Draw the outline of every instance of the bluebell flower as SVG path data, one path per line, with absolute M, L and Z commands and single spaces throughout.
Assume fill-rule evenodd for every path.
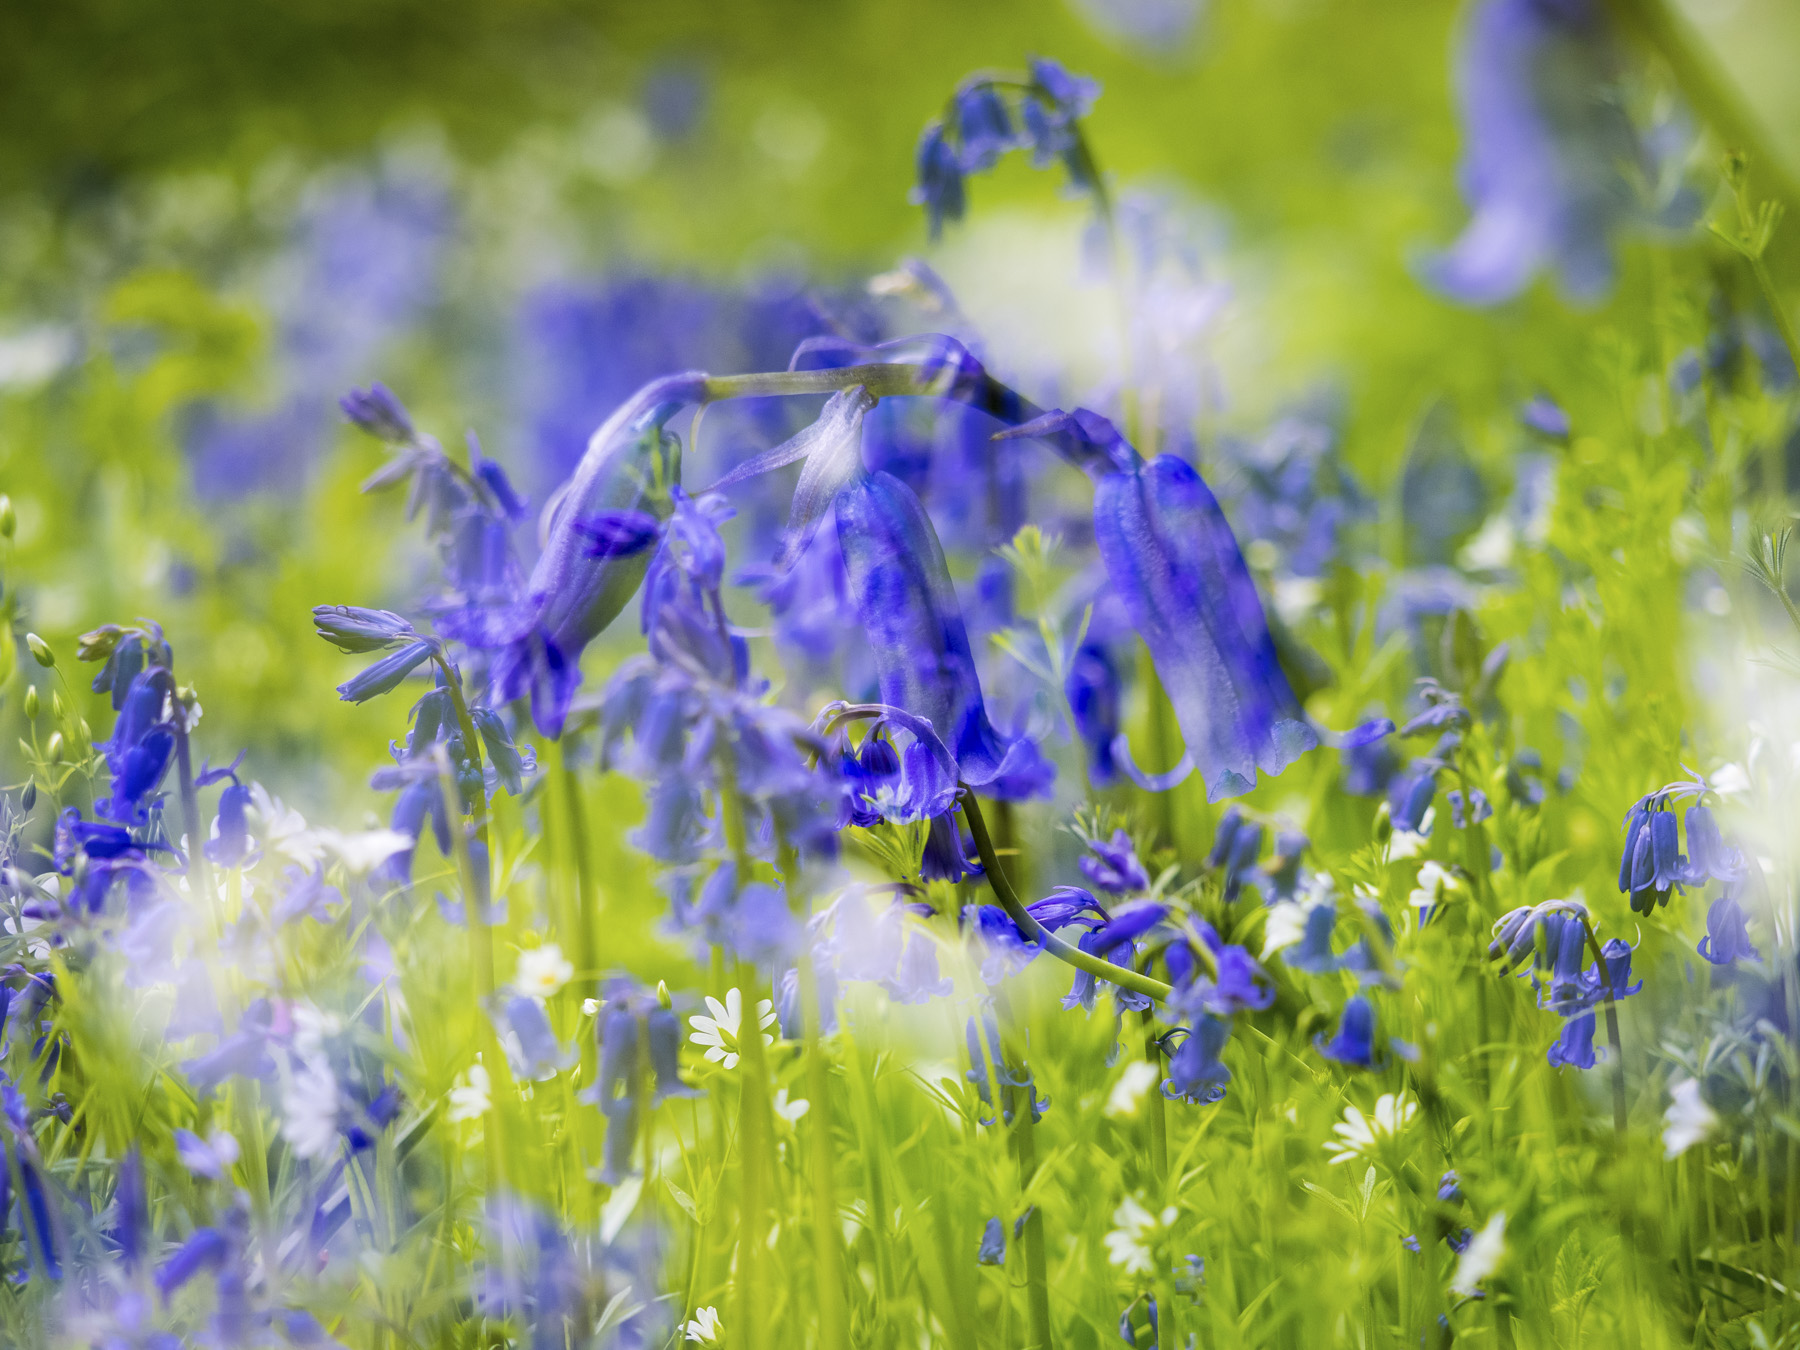
M 1027 941 L 1012 920 L 997 905 L 971 904 L 964 907 L 963 916 L 965 928 L 972 930 L 982 957 L 980 973 L 983 982 L 992 987 L 1022 970 L 1039 952 L 1038 944 Z
M 1450 250 L 1425 264 L 1425 277 L 1440 290 L 1467 304 L 1489 305 L 1513 297 L 1543 268 L 1555 267 L 1565 290 L 1576 299 L 1595 299 L 1609 286 L 1613 272 L 1611 234 L 1640 211 L 1630 179 L 1631 165 L 1649 169 L 1650 155 L 1610 87 L 1613 77 L 1613 41 L 1604 6 L 1594 0 L 1485 0 L 1472 11 L 1458 58 L 1459 103 L 1466 141 L 1461 177 L 1474 218 Z
M 1708 934 L 1699 941 L 1697 952 L 1714 965 L 1729 965 L 1744 959 L 1760 960 L 1760 952 L 1752 943 L 1747 931 L 1746 917 L 1735 895 L 1728 891 L 1712 901 L 1707 914 Z
M 937 944 L 925 933 L 913 932 L 908 936 L 894 977 L 885 983 L 888 994 L 897 1002 L 908 1004 L 922 1004 L 938 997 L 946 997 L 954 991 L 954 981 L 941 975 Z
M 1006 1246 L 1005 1228 L 999 1216 L 993 1216 L 986 1222 L 978 1248 L 977 1263 L 984 1265 L 1004 1265 Z
M 1078 860 L 1081 870 L 1098 889 L 1115 895 L 1137 894 L 1150 890 L 1151 879 L 1136 853 L 1134 844 L 1124 829 L 1116 828 L 1109 840 L 1087 839 L 1087 853 Z
M 1023 121 L 1032 146 L 1034 167 L 1044 168 L 1060 159 L 1068 168 L 1072 185 L 1079 189 L 1096 187 L 1091 164 L 1082 157 L 1074 125 L 1091 110 L 1100 93 L 1100 85 L 1092 79 L 1073 75 L 1057 62 L 1048 58 L 1035 58 L 1031 61 L 1032 95 L 1022 103 Z
M 1023 1089 L 1034 1123 L 1041 1119 L 1042 1112 L 1049 1107 L 1049 1100 L 1038 1095 L 1029 1071 L 1012 1066 L 1006 1059 L 992 1005 L 984 1000 L 978 1016 L 971 1016 L 966 1023 L 966 1041 L 972 1068 L 964 1075 L 976 1088 L 980 1102 L 991 1109 L 998 1099 L 1001 1121 L 1009 1126 L 1012 1122 L 1018 1103 L 1018 1091 Z M 996 1123 L 993 1117 L 983 1117 L 980 1122 L 987 1125 Z
M 1463 1196 L 1460 1188 L 1457 1170 L 1452 1169 L 1447 1171 L 1441 1176 L 1437 1191 L 1437 1197 L 1440 1202 L 1451 1204 L 1458 1204 L 1462 1202 Z
M 799 1041 L 804 1038 L 806 1030 L 798 967 L 785 972 L 777 983 L 775 1001 L 782 1039 Z M 824 1037 L 837 1031 L 837 978 L 829 963 L 815 956 L 801 958 L 813 960 L 819 1008 L 819 1034 Z
M 1451 790 L 1446 795 L 1446 800 L 1451 809 L 1453 826 L 1458 829 L 1464 829 L 1474 824 L 1478 824 L 1492 816 L 1492 807 L 1485 793 L 1480 789 L 1472 789 L 1468 799 L 1472 809 L 1465 811 L 1464 795 L 1461 790 Z
M 1216 830 L 1213 845 L 1205 860 L 1206 867 L 1223 869 L 1222 896 L 1228 902 L 1236 899 L 1244 881 L 1248 879 L 1256 864 L 1265 831 L 1260 823 L 1245 820 L 1237 808 L 1231 807 L 1223 815 Z
M 837 527 L 858 616 L 873 656 L 883 703 L 926 719 L 956 761 L 962 781 L 982 787 L 1014 769 L 1035 747 L 1003 744 L 988 718 L 971 648 L 941 547 L 928 516 L 912 491 L 891 475 L 879 472 L 861 477 L 840 492 L 836 500 Z
M 1436 760 L 1416 760 L 1406 773 L 1395 778 L 1390 788 L 1388 801 L 1395 830 L 1423 833 L 1422 827 L 1436 791 L 1437 774 L 1440 766 Z
M 1250 878 L 1262 892 L 1266 903 L 1270 904 L 1293 899 L 1301 883 L 1301 863 L 1310 841 L 1305 834 L 1295 831 L 1282 831 L 1277 834 L 1274 853 L 1268 863 Z
M 498 1019 L 514 1076 L 530 1081 L 542 1081 L 571 1066 L 577 1060 L 574 1052 L 558 1040 L 548 1021 L 543 1004 L 530 996 L 516 995 L 505 1001 L 502 1019 Z
M 958 90 L 953 99 L 956 129 L 961 151 L 960 166 L 964 173 L 977 173 L 991 168 L 1001 156 L 1017 144 L 1017 136 L 1005 100 L 990 82 L 976 81 Z
M 1170 1058 L 1169 1077 L 1163 1081 L 1161 1089 L 1166 1098 L 1207 1105 L 1222 1099 L 1232 1075 L 1219 1057 L 1230 1036 L 1230 1020 L 1203 1014 L 1194 1021 L 1193 1026 Z
M 647 543 L 626 552 L 606 525 L 624 511 L 641 512 L 663 520 L 673 509 L 680 472 L 680 443 L 664 430 L 667 420 L 704 390 L 701 375 L 679 375 L 652 382 L 618 408 L 594 435 L 572 478 L 548 511 L 545 544 L 526 584 L 526 597 L 492 638 L 503 639 L 493 678 L 502 701 L 529 695 L 534 723 L 545 735 L 558 736 L 579 678 L 578 660 L 585 646 L 615 619 L 638 589 L 651 560 Z M 597 529 L 607 546 L 595 549 Z
M 927 882 L 935 880 L 957 882 L 979 873 L 979 865 L 971 861 L 971 848 L 964 843 L 956 815 L 946 811 L 931 819 L 920 865 L 920 879 Z
M 1190 768 L 1198 768 L 1212 801 L 1243 794 L 1255 786 L 1258 770 L 1274 776 L 1318 741 L 1281 669 L 1254 582 L 1215 498 L 1194 470 L 1178 457 L 1166 456 L 1103 474 L 1095 484 L 1095 538 L 1113 586 L 1150 652 L 1186 744 L 1181 767 L 1153 784 L 1173 783 Z
M 1591 1011 L 1566 1020 L 1558 1037 L 1547 1052 L 1548 1062 L 1555 1067 L 1565 1065 L 1582 1069 L 1593 1068 L 1596 1061 L 1594 1046 L 1596 1015 Z
M 1568 414 L 1554 401 L 1546 395 L 1539 393 L 1523 405 L 1519 413 L 1521 422 L 1530 429 L 1553 440 L 1567 440 L 1572 426 Z
M 1113 747 L 1123 728 L 1121 711 L 1122 683 L 1115 662 L 1104 644 L 1088 641 L 1079 646 L 1070 661 L 1064 684 L 1076 732 L 1085 750 L 1089 780 L 1096 789 L 1111 786 L 1121 773 L 1114 757 Z
M 1334 953 L 1332 945 L 1337 913 L 1335 904 L 1327 900 L 1312 907 L 1307 913 L 1304 934 L 1300 942 L 1281 951 L 1282 961 L 1291 969 L 1312 974 L 1326 974 L 1341 967 L 1341 959 Z
M 114 1198 L 115 1218 L 112 1232 L 123 1262 L 128 1270 L 136 1267 L 143 1256 L 148 1230 L 149 1217 L 141 1154 L 135 1144 L 128 1148 L 119 1166 Z
M 916 185 L 910 195 L 910 200 L 926 208 L 931 236 L 934 240 L 941 234 L 943 222 L 962 220 L 966 207 L 962 159 L 948 141 L 943 123 L 934 121 L 928 124 L 921 135 L 916 152 Z
M 411 642 L 386 656 L 348 681 L 338 686 L 340 700 L 360 703 L 387 693 L 400 685 L 415 669 L 432 655 L 435 645 L 425 639 Z
M 1375 1012 L 1371 1003 L 1361 995 L 1354 995 L 1346 1002 L 1336 1034 L 1328 1043 L 1321 1033 L 1314 1038 L 1315 1047 L 1325 1057 L 1352 1067 L 1367 1068 L 1374 1063 Z
M 1386 792 L 1399 766 L 1398 759 L 1390 745 L 1384 739 L 1359 744 L 1343 749 L 1340 753 L 1344 771 L 1343 783 L 1345 792 L 1360 797 L 1380 796 Z
M 1710 808 L 1697 803 L 1687 809 L 1685 816 L 1686 835 L 1689 854 L 1685 880 L 1694 885 L 1703 885 L 1710 878 L 1730 884 L 1740 881 L 1748 872 L 1743 854 L 1725 842 Z
M 1203 1006 L 1215 1014 L 1227 1015 L 1240 1011 L 1258 1011 L 1268 1008 L 1275 998 L 1274 981 L 1241 945 L 1222 945 L 1216 950 L 1217 975 L 1210 983 L 1196 981 L 1195 990 Z
M 235 782 L 222 791 L 219 800 L 215 836 L 205 845 L 208 859 L 224 867 L 238 867 L 250 853 L 251 843 L 246 817 L 246 810 L 250 802 L 250 790 Z

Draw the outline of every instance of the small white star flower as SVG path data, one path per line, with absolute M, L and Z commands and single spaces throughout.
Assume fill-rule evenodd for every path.
M 774 1114 L 792 1127 L 810 1111 L 810 1101 L 806 1099 L 791 1099 L 786 1088 L 777 1090 L 772 1103 Z
M 1104 1108 L 1104 1113 L 1108 1118 L 1121 1119 L 1137 1116 L 1148 1092 L 1155 1084 L 1159 1076 L 1158 1067 L 1144 1060 L 1135 1060 L 1127 1064 L 1111 1090 Z
M 1505 1211 L 1497 1211 L 1481 1230 L 1472 1237 L 1460 1256 L 1451 1285 L 1452 1291 L 1462 1297 L 1473 1298 L 1479 1291 L 1480 1283 L 1491 1275 L 1498 1266 L 1505 1250 L 1504 1236 L 1506 1220 Z
M 721 1320 L 716 1308 L 708 1306 L 697 1309 L 695 1317 L 686 1323 L 684 1329 L 686 1341 L 707 1345 L 719 1346 L 724 1344 Z
M 465 1075 L 459 1078 L 449 1094 L 448 1122 L 454 1123 L 481 1118 L 487 1114 L 491 1106 L 491 1083 L 487 1070 L 478 1060 L 470 1066 Z
M 1335 1165 L 1375 1151 L 1381 1141 L 1398 1135 L 1416 1115 L 1419 1106 L 1415 1101 L 1389 1093 L 1378 1098 L 1371 1116 L 1365 1116 L 1353 1103 L 1345 1107 L 1343 1120 L 1332 1128 L 1339 1139 L 1327 1142 L 1322 1146 L 1331 1156 L 1330 1163 Z
M 1685 1079 L 1671 1086 L 1672 1103 L 1664 1113 L 1665 1127 L 1662 1135 L 1667 1159 L 1673 1159 L 1707 1138 L 1718 1123 L 1717 1115 L 1704 1100 L 1699 1082 L 1693 1079 Z
M 723 1003 L 709 995 L 705 998 L 712 1016 L 696 1015 L 689 1018 L 693 1030 L 689 1039 L 695 1044 L 705 1047 L 705 1056 L 709 1061 L 721 1063 L 726 1070 L 734 1069 L 739 1061 L 739 1031 L 743 1014 L 743 998 L 740 990 L 734 987 L 728 990 Z M 776 1020 L 772 1000 L 760 1000 L 757 1009 L 760 1028 L 772 1026 Z M 775 1038 L 765 1031 L 762 1038 L 765 1045 L 772 1045 Z
M 559 945 L 551 942 L 538 947 L 521 952 L 515 969 L 514 986 L 520 994 L 546 1001 L 557 993 L 574 977 L 574 967 L 565 957 Z
M 1113 1215 L 1115 1228 L 1104 1236 L 1103 1241 L 1108 1251 L 1109 1263 L 1121 1267 L 1127 1275 L 1148 1275 L 1154 1272 L 1157 1264 L 1153 1247 L 1179 1215 L 1175 1206 L 1167 1206 L 1157 1215 L 1152 1215 L 1134 1194 L 1123 1199 Z
M 283 1121 L 280 1134 L 297 1156 L 310 1159 L 323 1157 L 332 1150 L 337 1140 L 338 1088 L 329 1066 L 323 1059 L 303 1060 L 296 1063 L 283 1092 Z

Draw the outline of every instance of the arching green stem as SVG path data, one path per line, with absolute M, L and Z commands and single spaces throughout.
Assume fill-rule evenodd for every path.
M 959 797 L 991 890 L 1002 907 L 1028 940 L 1038 943 L 1041 949 L 1070 965 L 1124 988 L 1157 1000 L 1166 1000 L 1172 992 L 1171 986 L 1164 982 L 1084 952 L 1044 928 L 1019 899 L 1001 866 L 985 821 L 973 790 L 964 784 Z

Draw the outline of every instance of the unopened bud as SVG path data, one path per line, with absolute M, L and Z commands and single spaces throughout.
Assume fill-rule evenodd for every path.
M 1392 837 L 1393 828 L 1390 805 L 1385 799 L 1379 805 L 1376 812 L 1373 828 L 1374 840 L 1378 847 L 1385 847 Z
M 53 718 L 60 724 L 66 716 L 66 710 L 59 691 L 53 690 L 51 700 L 51 710 Z
M 84 750 L 92 745 L 93 741 L 91 729 L 85 718 L 77 717 L 75 725 L 75 730 L 78 743 Z
M 28 648 L 39 665 L 48 669 L 55 667 L 55 656 L 48 644 L 35 633 L 28 632 L 26 636 Z
M 35 720 L 40 712 L 40 698 L 36 685 L 29 685 L 26 690 L 23 702 L 23 708 L 24 714 L 28 720 Z
M 124 630 L 117 624 L 107 624 L 80 636 L 77 641 L 77 658 L 84 662 L 104 660 L 110 656 L 124 634 Z
M 34 808 L 37 794 L 35 779 L 27 782 L 21 797 L 21 806 L 24 812 L 28 813 Z
M 657 988 L 657 996 L 659 1004 L 664 1010 L 672 1009 L 672 997 L 665 981 L 659 980 Z
M 48 759 L 53 762 L 59 761 L 62 757 L 64 746 L 63 734 L 59 731 L 52 733 L 46 747 L 46 754 Z
M 583 1000 L 581 1006 L 581 1011 L 584 1016 L 591 1017 L 596 1016 L 600 1006 L 598 999 L 590 997 Z
M 5 494 L 0 494 L 0 538 L 11 539 L 15 536 L 17 524 L 16 510 L 9 496 Z

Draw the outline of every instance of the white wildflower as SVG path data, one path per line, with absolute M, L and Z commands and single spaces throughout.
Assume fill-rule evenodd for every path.
M 309 870 L 319 862 L 324 852 L 324 846 L 318 834 L 309 829 L 304 818 L 272 795 L 259 783 L 252 783 L 250 787 L 252 811 L 260 824 L 262 836 L 268 848 Z
M 1428 860 L 1421 866 L 1414 889 L 1409 893 L 1409 902 L 1422 912 L 1440 904 L 1451 895 L 1461 889 L 1462 883 L 1454 874 L 1435 860 Z
M 1178 1211 L 1172 1204 L 1153 1216 L 1135 1196 L 1125 1196 L 1112 1217 L 1116 1227 L 1103 1237 L 1110 1264 L 1121 1267 L 1126 1275 L 1150 1275 L 1158 1267 L 1152 1246 L 1178 1218 Z
M 297 1060 L 283 1091 L 283 1121 L 280 1134 L 297 1156 L 310 1159 L 323 1157 L 331 1151 L 337 1140 L 337 1119 L 339 1108 L 338 1088 L 329 1066 L 322 1058 Z
M 712 1016 L 696 1015 L 689 1018 L 693 1031 L 689 1038 L 695 1044 L 706 1047 L 705 1056 L 709 1061 L 721 1063 L 726 1070 L 734 1069 L 739 1061 L 739 1031 L 743 1014 L 743 998 L 740 990 L 734 987 L 728 990 L 723 1003 L 709 995 L 706 1000 Z M 757 1010 L 760 1028 L 767 1028 L 776 1022 L 772 1000 L 764 999 L 759 1002 Z M 775 1038 L 765 1031 L 762 1038 L 765 1045 L 772 1045 Z
M 1450 1289 L 1463 1298 L 1473 1298 L 1479 1291 L 1480 1283 L 1491 1275 L 1498 1266 L 1505 1250 L 1504 1238 L 1506 1219 L 1505 1211 L 1496 1211 L 1483 1228 L 1472 1237 L 1460 1255 Z
M 1135 1060 L 1127 1064 L 1111 1091 L 1104 1108 L 1104 1113 L 1108 1118 L 1119 1119 L 1136 1116 L 1141 1108 L 1147 1092 L 1158 1081 L 1159 1071 L 1157 1066 L 1144 1060 Z
M 1718 1123 L 1718 1117 L 1703 1099 L 1700 1083 L 1693 1079 L 1685 1079 L 1671 1086 L 1672 1103 L 1664 1113 L 1665 1127 L 1662 1135 L 1667 1159 L 1673 1159 L 1707 1138 Z
M 775 1115 L 792 1127 L 810 1111 L 810 1101 L 806 1099 L 791 1099 L 788 1092 L 784 1087 L 775 1093 L 772 1106 Z
M 321 1009 L 310 1003 L 298 1003 L 291 1008 L 291 1016 L 294 1028 L 292 1042 L 295 1053 L 305 1062 L 324 1061 L 324 1040 L 343 1031 L 343 1021 L 338 1015 Z
M 704 1345 L 724 1345 L 724 1339 L 720 1317 L 715 1307 L 707 1306 L 697 1310 L 695 1317 L 686 1323 L 684 1329 L 686 1340 Z
M 1382 1140 L 1396 1137 L 1415 1117 L 1418 1107 L 1416 1101 L 1389 1093 L 1378 1098 L 1371 1116 L 1365 1116 L 1353 1103 L 1345 1107 L 1343 1120 L 1332 1128 L 1338 1139 L 1326 1142 L 1323 1147 L 1331 1155 L 1330 1162 L 1335 1165 L 1375 1151 Z
M 1722 766 L 1711 775 L 1709 782 L 1711 789 L 1721 796 L 1727 797 L 1748 794 L 1752 788 L 1752 782 L 1746 767 L 1731 761 Z
M 539 947 L 521 952 L 515 969 L 514 986 L 522 995 L 547 1000 L 561 990 L 574 976 L 574 968 L 556 943 L 547 943 Z
M 370 872 L 393 856 L 414 847 L 416 841 L 413 835 L 387 828 L 349 833 L 326 829 L 314 832 L 314 841 L 338 857 L 350 873 L 361 875 Z
M 449 1108 L 446 1114 L 447 1120 L 452 1123 L 478 1119 L 486 1115 L 491 1108 L 491 1084 L 489 1073 L 478 1059 L 457 1082 L 449 1094 Z

